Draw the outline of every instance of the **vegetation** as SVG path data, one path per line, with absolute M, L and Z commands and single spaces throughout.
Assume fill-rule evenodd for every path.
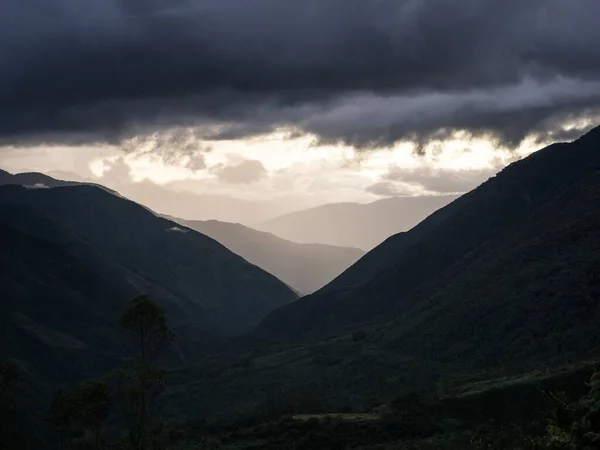
M 150 447 L 152 430 L 157 428 L 157 398 L 165 379 L 165 370 L 156 365 L 158 356 L 165 350 L 174 337 L 166 322 L 163 310 L 152 300 L 146 296 L 139 296 L 134 299 L 132 305 L 124 312 L 120 323 L 122 328 L 130 333 L 132 341 L 135 345 L 134 358 L 128 371 L 117 371 L 114 375 L 117 387 L 117 396 L 130 444 L 134 450 L 142 450 Z M 156 448 L 156 441 L 152 441 L 152 445 Z
M 110 390 L 108 384 L 102 381 L 89 381 L 80 384 L 73 390 L 61 390 L 57 391 L 50 406 L 49 421 L 55 429 L 59 448 L 65 448 L 68 444 L 75 447 L 89 443 L 100 449 L 102 431 L 109 414 L 111 406 Z
M 542 440 L 549 448 L 590 450 L 600 447 L 600 371 L 592 375 L 589 385 L 591 390 L 577 402 L 573 402 L 560 398 L 556 400 L 558 406 L 548 426 L 548 433 Z
M 46 444 L 44 448 L 97 450 L 107 448 L 138 450 L 146 449 L 161 450 L 165 448 L 159 398 L 166 378 L 166 370 L 159 365 L 160 358 L 164 356 L 174 336 L 167 324 L 164 312 L 157 303 L 147 296 L 138 296 L 123 312 L 120 323 L 122 329 L 130 338 L 131 352 L 126 365 L 109 373 L 102 379 L 83 382 L 71 389 L 60 389 L 56 391 L 50 405 L 45 423 L 37 422 L 42 434 L 40 438 Z M 1 403 L 3 413 L 12 413 L 20 394 L 14 394 L 14 385 L 20 379 L 15 367 L 4 363 L 0 371 Z M 27 440 L 19 433 L 8 434 L 10 427 L 0 427 L 2 442 L 9 444 L 9 448 L 21 449 L 38 448 Z M 31 408 L 26 416 L 30 420 L 35 420 Z
M 28 407 L 28 398 L 26 390 L 25 382 L 17 366 L 10 361 L 3 359 L 0 362 L 0 443 L 4 444 L 2 448 L 9 450 L 20 450 L 19 444 L 24 442 L 28 444 L 36 442 L 36 431 L 32 421 L 31 414 L 27 411 Z

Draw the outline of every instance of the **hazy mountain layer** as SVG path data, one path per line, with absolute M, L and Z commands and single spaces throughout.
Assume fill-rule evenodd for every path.
M 285 239 L 301 243 L 320 243 L 348 247 L 357 247 L 368 251 L 396 233 L 410 229 L 430 214 L 454 200 L 457 196 L 427 196 L 425 197 L 399 197 L 383 199 L 368 204 L 352 203 L 334 203 L 288 214 L 256 225 L 255 228 L 272 233 Z
M 299 244 L 282 239 L 270 233 L 258 231 L 243 225 L 213 220 L 209 221 L 193 221 L 173 218 L 179 223 L 213 238 L 235 253 L 277 277 L 298 292 L 304 294 L 312 293 L 332 280 L 360 258 L 365 253 L 360 249 L 331 246 L 320 244 Z

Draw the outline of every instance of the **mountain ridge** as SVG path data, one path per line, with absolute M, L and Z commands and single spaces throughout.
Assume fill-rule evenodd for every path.
M 394 234 L 410 229 L 427 216 L 456 198 L 456 195 L 443 196 L 397 197 L 381 199 L 365 204 L 348 202 L 326 204 L 284 215 L 255 225 L 256 229 L 272 233 L 285 239 L 300 243 L 320 243 L 348 247 L 356 247 L 366 250 L 370 250 Z

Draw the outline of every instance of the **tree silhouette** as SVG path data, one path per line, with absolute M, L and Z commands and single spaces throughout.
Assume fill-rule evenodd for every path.
M 16 365 L 6 359 L 0 359 L 0 447 L 3 449 L 20 449 L 29 448 L 26 444 L 28 432 L 30 431 L 29 416 L 29 412 L 22 408 L 22 402 L 24 394 L 24 381 Z
M 131 338 L 132 346 L 132 361 L 128 370 L 118 370 L 114 374 L 117 386 L 117 392 L 123 418 L 127 429 L 130 445 L 136 450 L 149 448 L 149 441 L 155 416 L 157 404 L 156 400 L 165 379 L 165 370 L 156 364 L 160 355 L 168 346 L 173 338 L 173 334 L 167 325 L 164 312 L 160 306 L 148 296 L 143 295 L 135 298 L 130 306 L 124 311 L 120 321 L 121 326 Z
M 84 433 L 84 440 L 92 438 L 95 448 L 100 448 L 100 440 L 102 428 L 110 412 L 111 407 L 110 388 L 106 382 L 93 380 L 85 382 L 79 385 L 73 390 L 60 390 L 56 392 L 50 408 L 50 421 L 56 428 L 59 434 L 59 447 L 63 448 L 68 437 L 72 435 Z

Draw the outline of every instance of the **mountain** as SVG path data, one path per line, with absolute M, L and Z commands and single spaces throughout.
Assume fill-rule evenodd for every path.
M 172 323 L 193 339 L 195 331 L 227 333 L 239 333 L 249 330 L 268 312 L 295 299 L 297 295 L 276 278 L 228 250 L 215 240 L 156 215 L 142 206 L 94 186 L 85 185 L 40 189 L 33 189 L 12 185 L 0 187 L 0 205 L 26 208 L 47 217 L 91 247 L 105 265 L 112 266 L 123 282 L 131 287 L 134 292 L 146 293 L 156 298 L 163 304 Z M 21 287 L 25 299 L 28 294 L 27 288 L 27 270 L 23 269 L 23 278 L 15 280 Z M 40 235 L 42 230 L 28 228 L 28 234 Z M 49 284 L 48 291 L 61 286 Z M 23 233 L 23 222 L 17 231 Z
M 5 184 L 9 184 L 9 180 L 14 176 L 12 174 L 8 172 L 1 169 L 0 170 L 0 184 L 4 185 Z
M 14 174 L 4 171 L 0 172 L 0 185 L 7 185 L 11 184 L 18 185 L 22 185 L 32 187 L 44 188 L 76 185 L 81 183 L 69 181 L 58 180 L 42 173 L 32 172 L 27 172 Z
M 120 269 L 103 258 L 82 238 L 45 215 L 26 207 L 0 205 L 0 343 L 0 353 L 18 363 L 22 372 L 30 378 L 43 383 L 56 383 L 102 373 L 118 356 L 122 345 L 117 325 L 120 313 L 126 304 L 136 293 L 136 289 L 123 275 Z
M 428 218 L 416 227 L 393 241 L 398 246 L 379 262 L 366 255 L 348 270 L 357 272 L 364 263 L 366 271 L 375 275 L 358 285 L 334 279 L 333 286 L 277 310 L 263 320 L 258 329 L 258 335 L 283 340 L 330 335 L 349 327 L 385 320 L 405 315 L 419 304 L 411 294 L 419 288 L 432 282 L 450 268 L 497 236 L 524 222 L 534 213 L 600 168 L 600 126 L 574 142 L 554 144 L 511 165 L 476 189 L 461 197 Z M 377 251 L 387 252 L 385 242 Z
M 398 197 L 382 199 L 368 204 L 352 203 L 338 203 L 328 204 L 284 215 L 255 225 L 258 230 L 269 232 L 288 240 L 301 243 L 319 243 L 347 247 L 358 247 L 368 251 L 391 236 L 399 232 L 408 230 L 434 211 L 450 203 L 457 196 L 427 196 L 425 197 Z
M 6 171 L 0 169 L 0 186 L 5 185 L 20 185 L 35 188 L 46 188 L 70 186 L 82 185 L 82 184 L 94 186 L 116 195 L 120 195 L 117 192 L 106 187 L 95 183 L 87 182 L 70 181 L 57 179 L 45 174 L 36 172 L 27 172 L 12 174 Z
M 572 358 L 577 361 L 596 356 L 600 343 L 600 331 L 597 326 L 600 316 L 600 196 L 600 171 L 587 177 L 536 211 L 525 220 L 468 254 L 432 283 L 412 293 L 410 303 L 416 305 L 386 328 L 385 345 L 398 351 L 446 361 L 467 361 L 471 364 L 512 366 L 527 361 L 532 364 L 557 366 Z
M 364 254 L 363 250 L 318 244 L 299 244 L 282 239 L 272 234 L 258 231 L 240 224 L 224 222 L 214 220 L 206 221 L 195 221 L 179 219 L 171 219 L 181 224 L 213 238 L 238 255 L 274 275 L 300 293 L 305 294 L 311 293 L 322 287 L 335 278 Z

